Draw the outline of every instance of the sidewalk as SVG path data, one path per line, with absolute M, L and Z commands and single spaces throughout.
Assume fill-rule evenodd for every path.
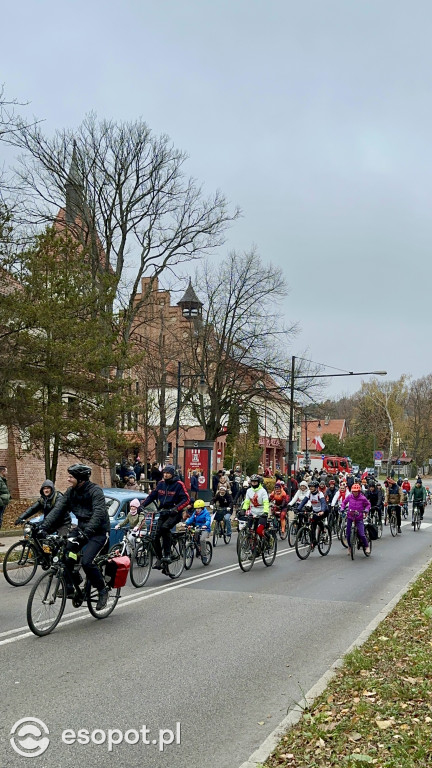
M 0 555 L 4 554 L 13 544 L 19 541 L 22 537 L 22 531 L 20 535 L 14 532 L 12 533 L 2 531 L 0 534 Z

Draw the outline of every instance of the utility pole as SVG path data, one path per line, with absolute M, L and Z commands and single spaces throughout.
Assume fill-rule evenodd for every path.
M 290 395 L 290 405 L 289 428 L 288 451 L 288 480 L 287 484 L 288 486 L 289 498 L 292 498 L 292 476 L 291 474 L 293 462 L 293 431 L 294 409 L 294 389 L 295 367 L 295 356 L 292 356 L 291 365 Z

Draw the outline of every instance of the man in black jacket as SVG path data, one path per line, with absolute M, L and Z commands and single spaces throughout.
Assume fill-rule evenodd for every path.
M 69 486 L 64 495 L 59 498 L 53 508 L 44 520 L 40 528 L 41 535 L 57 530 L 70 512 L 74 513 L 78 521 L 78 531 L 75 540 L 78 551 L 83 547 L 82 554 L 82 567 L 92 587 L 97 588 L 99 595 L 95 610 L 100 610 L 105 607 L 108 599 L 108 590 L 99 569 L 94 563 L 95 558 L 103 548 L 108 540 L 110 528 L 110 522 L 103 491 L 99 486 L 89 480 L 92 468 L 81 464 L 75 464 L 68 468 L 68 480 Z M 70 581 L 77 587 L 77 574 L 73 572 L 73 559 L 68 558 L 69 572 Z
M 156 502 L 160 513 L 154 544 L 157 560 L 153 567 L 157 569 L 161 569 L 161 562 L 167 563 L 171 562 L 170 552 L 171 546 L 171 540 L 170 531 L 182 518 L 182 511 L 187 507 L 190 502 L 190 498 L 183 482 L 179 480 L 173 465 L 166 465 L 163 470 L 163 479 L 158 483 L 156 487 L 146 498 L 142 504 L 142 508 L 146 507 L 152 502 Z M 163 548 L 163 557 L 160 538 L 162 538 Z
M 15 525 L 20 525 L 26 520 L 34 515 L 41 514 L 44 519 L 55 505 L 56 501 L 62 496 L 61 492 L 56 490 L 51 480 L 47 479 L 42 484 L 40 490 L 40 498 L 20 515 L 15 521 Z M 68 512 L 64 518 L 61 526 L 58 531 L 59 535 L 65 535 L 70 527 L 71 518 Z

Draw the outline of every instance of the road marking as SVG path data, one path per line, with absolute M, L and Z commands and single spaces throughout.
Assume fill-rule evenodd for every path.
M 200 575 L 191 576 L 173 584 L 171 583 L 164 586 L 149 588 L 144 594 L 130 595 L 126 596 L 120 600 L 115 609 L 117 611 L 121 608 L 135 603 L 144 601 L 187 586 L 230 573 L 239 569 L 238 561 L 237 563 L 222 567 L 208 573 Z M 0 646 L 12 643 L 17 641 L 34 635 L 26 626 L 0 633 L 0 636 L 6 639 L 0 640 Z M 91 616 L 85 607 L 76 611 L 73 617 L 62 619 L 59 626 L 62 626 L 80 621 Z M 279 557 L 294 553 L 296 549 L 292 548 L 277 552 L 276 557 Z M 15 637 L 5 637 L 19 632 L 23 632 Z

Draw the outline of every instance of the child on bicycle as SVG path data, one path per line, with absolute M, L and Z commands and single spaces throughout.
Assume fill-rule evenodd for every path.
M 200 555 L 206 551 L 206 542 L 210 535 L 211 527 L 211 516 L 209 511 L 206 507 L 204 500 L 198 498 L 194 503 L 194 511 L 191 517 L 190 516 L 185 522 L 186 527 L 193 526 L 201 529 L 200 542 Z
M 220 486 L 214 498 L 215 516 L 215 520 L 219 522 L 224 520 L 225 525 L 225 529 L 227 536 L 230 536 L 232 532 L 231 525 L 231 517 L 233 509 L 233 500 L 231 494 L 229 494 L 224 486 Z
M 284 489 L 284 485 L 282 481 L 276 481 L 274 491 L 270 495 L 270 501 L 273 505 L 272 509 L 275 515 L 280 518 L 280 524 L 281 532 L 285 534 L 286 526 L 286 519 L 288 503 L 288 496 Z
M 341 511 L 348 507 L 347 516 L 347 538 L 349 554 L 350 554 L 351 538 L 351 530 L 353 522 L 356 526 L 359 538 L 364 548 L 365 554 L 370 554 L 370 548 L 368 540 L 365 534 L 364 525 L 364 514 L 369 512 L 371 505 L 369 501 L 361 491 L 361 487 L 359 483 L 353 483 L 351 493 L 344 498 L 341 503 Z
M 125 519 L 115 526 L 115 530 L 128 526 L 131 531 L 143 522 L 144 518 L 144 513 L 141 506 L 141 502 L 136 498 L 129 503 L 129 512 Z M 129 531 L 128 540 L 131 545 L 134 547 L 135 539 Z

